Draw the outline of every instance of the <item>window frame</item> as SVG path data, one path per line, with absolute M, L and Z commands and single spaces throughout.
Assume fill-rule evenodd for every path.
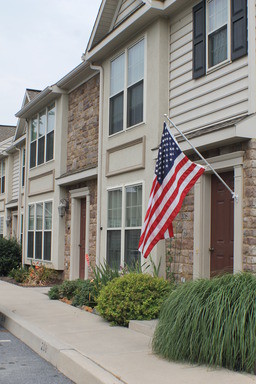
M 113 231 L 121 231 L 120 240 L 121 244 L 120 251 L 120 266 L 123 268 L 125 265 L 125 235 L 128 230 L 141 230 L 143 224 L 144 214 L 144 190 L 145 192 L 144 181 L 139 180 L 141 181 L 137 181 L 119 185 L 112 187 L 107 188 L 107 220 L 106 231 L 105 256 L 106 262 L 108 259 L 107 249 L 108 247 L 108 232 Z M 141 211 L 141 226 L 126 226 L 126 207 L 127 209 L 126 202 L 126 187 L 136 187 L 141 185 L 141 204 L 142 202 Z M 109 192 L 110 192 L 121 189 L 122 193 L 121 200 L 121 227 L 108 227 L 108 196 Z M 143 260 L 141 258 L 140 262 L 141 266 L 143 264 Z
M 222 25 L 222 26 L 210 33 L 209 32 L 209 3 L 214 0 L 206 0 L 206 10 L 205 31 L 205 36 L 206 40 L 205 45 L 206 43 L 205 52 L 206 74 L 211 72 L 218 68 L 231 62 L 231 1 L 229 0 L 224 0 L 227 1 L 227 12 L 228 16 L 227 19 L 227 23 Z M 210 67 L 209 64 L 209 35 L 212 35 L 218 31 L 220 31 L 226 24 L 227 26 L 227 58 L 224 60 Z
M 108 137 L 112 137 L 128 130 L 132 129 L 145 123 L 146 109 L 146 96 L 145 98 L 146 90 L 146 63 L 147 43 L 146 34 L 137 39 L 137 40 L 130 44 L 116 55 L 112 57 L 109 61 L 109 85 L 108 108 Z M 136 85 L 143 81 L 143 114 L 142 121 L 128 127 L 128 90 L 132 88 Z M 139 80 L 135 83 L 128 85 L 128 54 L 129 50 L 138 44 L 143 41 L 143 78 Z M 124 85 L 123 90 L 115 93 L 116 94 L 111 94 L 111 63 L 123 55 L 124 55 Z M 111 100 L 122 93 L 123 95 L 123 126 L 121 130 L 110 134 L 111 122 Z
M 1 231 L 2 228 L 2 232 L 0 232 L 0 237 L 1 238 L 3 238 L 4 228 L 4 216 L 1 215 L 0 218 L 0 231 Z
M 25 146 L 22 150 L 22 162 L 21 179 L 21 187 L 24 188 L 25 184 L 26 168 L 26 151 Z
M 41 110 L 30 119 L 29 140 L 29 169 L 34 169 L 43 165 L 44 164 L 46 164 L 55 159 L 55 141 L 56 119 L 56 102 L 53 102 Z M 48 160 L 47 159 L 48 137 L 53 131 L 53 151 L 52 158 Z M 48 115 L 49 111 L 54 108 L 55 109 L 54 120 L 54 129 L 48 132 Z M 44 141 L 44 148 L 43 159 L 44 161 L 39 164 L 38 161 L 38 157 L 39 153 L 38 151 L 39 145 L 39 141 L 45 140 Z M 45 129 L 44 134 L 39 137 L 40 123 L 40 117 L 45 111 Z M 31 131 L 32 123 L 33 119 L 37 121 L 36 133 L 36 137 L 32 142 L 31 139 Z M 32 143 L 36 143 L 35 158 L 35 165 L 31 167 L 31 144 L 34 144 Z
M 34 203 L 29 203 L 28 206 L 28 221 L 26 238 L 27 240 L 26 253 L 26 257 L 28 260 L 32 260 L 47 263 L 51 263 L 52 261 L 52 247 L 53 241 L 52 243 L 53 233 L 53 208 L 54 204 L 53 200 L 46 200 L 42 201 L 38 201 Z M 51 241 L 50 260 L 48 260 L 44 258 L 45 254 L 45 248 L 44 250 L 45 242 L 45 233 L 51 233 Z M 51 203 L 51 229 L 46 229 L 45 222 L 45 207 L 47 203 Z M 41 248 L 41 257 L 40 259 L 35 257 L 36 255 L 36 234 L 38 233 L 40 232 L 42 233 Z M 41 204 L 43 204 L 42 226 L 41 230 L 37 229 L 37 206 Z M 28 254 L 29 233 L 33 233 L 33 257 L 29 257 Z M 29 213 L 30 207 L 34 207 L 34 211 L 33 218 L 34 221 L 33 230 L 29 229 L 29 223 L 30 217 Z
M 4 159 L 2 160 L 0 160 L 0 194 L 4 194 L 5 193 L 6 177 L 6 164 Z

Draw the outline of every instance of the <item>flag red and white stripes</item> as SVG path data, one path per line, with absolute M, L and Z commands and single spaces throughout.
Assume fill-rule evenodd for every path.
M 205 168 L 190 161 L 184 153 L 183 153 L 174 139 L 165 122 L 161 143 L 159 149 L 154 178 L 149 200 L 148 207 L 141 233 L 139 245 L 139 250 L 145 258 L 147 257 L 157 242 L 162 239 L 173 237 L 173 230 L 172 223 L 179 211 L 186 195 L 198 179 L 203 173 Z

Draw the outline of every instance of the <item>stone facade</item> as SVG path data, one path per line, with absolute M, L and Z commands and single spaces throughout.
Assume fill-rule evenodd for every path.
M 67 172 L 78 171 L 97 166 L 98 156 L 98 137 L 99 115 L 99 75 L 97 75 L 73 91 L 69 96 L 68 134 L 67 159 Z
M 256 271 L 256 139 L 217 148 L 202 153 L 205 158 L 214 157 L 238 151 L 244 151 L 243 174 L 243 183 L 244 187 L 243 196 L 243 270 Z M 178 281 L 192 279 L 193 277 L 193 249 L 194 227 L 194 190 L 193 188 L 186 197 L 183 203 L 181 210 L 173 224 L 175 237 L 173 239 L 166 241 L 166 254 L 167 276 L 173 278 Z M 199 159 L 195 156 L 189 156 L 193 162 Z
M 73 91 L 69 96 L 68 132 L 67 145 L 67 172 L 72 174 L 84 170 L 97 167 L 98 159 L 98 140 L 99 118 L 99 76 L 97 75 Z M 65 254 L 64 258 L 65 262 L 64 278 L 68 280 L 70 271 L 71 237 L 71 200 L 70 193 L 72 190 L 87 187 L 90 192 L 90 213 L 89 236 L 89 258 L 91 266 L 95 266 L 96 260 L 96 231 L 97 209 L 97 180 L 94 179 L 82 182 L 66 187 L 69 197 L 69 209 L 65 216 Z M 77 220 L 81 220 L 78 216 Z

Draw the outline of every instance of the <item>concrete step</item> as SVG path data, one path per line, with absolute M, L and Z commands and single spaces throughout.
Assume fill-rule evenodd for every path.
M 148 336 L 153 337 L 154 333 L 158 321 L 157 319 L 155 320 L 131 320 L 129 323 L 129 329 L 133 330 Z

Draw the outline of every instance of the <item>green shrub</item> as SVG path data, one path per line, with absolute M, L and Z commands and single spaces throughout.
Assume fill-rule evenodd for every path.
M 67 280 L 62 283 L 59 287 L 59 290 L 60 298 L 64 298 L 65 297 L 70 300 L 72 299 L 74 295 L 76 290 L 82 282 L 82 280 L 78 279 L 77 280 L 73 280 L 69 281 Z
M 127 326 L 130 320 L 138 319 L 139 320 L 154 319 L 158 316 L 161 306 L 166 297 L 171 290 L 171 286 L 162 278 L 153 277 L 147 274 L 131 273 L 115 279 L 107 284 L 100 292 L 97 302 L 97 309 L 102 317 L 114 324 Z
M 209 280 L 199 280 L 183 284 L 170 294 L 161 311 L 158 325 L 156 329 L 153 341 L 153 348 L 154 352 L 170 360 L 180 361 L 226 367 L 233 370 L 254 373 L 256 358 L 256 279 L 254 275 L 247 273 L 233 275 L 227 275 Z
M 9 276 L 13 278 L 13 279 L 19 283 L 23 283 L 27 278 L 29 274 L 29 270 L 28 267 L 24 266 L 26 267 L 14 268 L 10 271 Z
M 89 280 L 84 280 L 86 281 L 82 281 L 76 289 L 72 300 L 72 305 L 77 306 L 75 307 L 80 307 L 85 305 L 93 308 L 96 304 L 95 291 L 95 286 L 93 282 Z
M 93 268 L 93 278 L 92 280 L 94 284 L 95 290 L 95 296 L 96 298 L 99 294 L 102 288 L 107 285 L 107 283 L 113 280 L 114 278 L 119 277 L 119 270 L 116 266 L 116 268 L 112 268 L 105 262 L 104 264 L 100 264 L 100 265 Z
M 60 298 L 59 286 L 57 285 L 56 285 L 52 287 L 51 288 L 48 293 L 49 298 L 52 300 L 59 300 Z
M 0 238 L 0 276 L 7 276 L 13 268 L 17 268 L 20 267 L 22 259 L 21 247 L 19 243 L 14 239 Z

